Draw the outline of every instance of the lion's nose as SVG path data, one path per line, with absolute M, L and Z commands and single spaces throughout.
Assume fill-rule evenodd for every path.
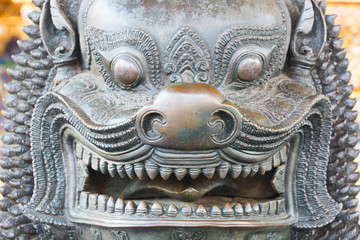
M 221 93 L 215 88 L 206 84 L 188 84 L 184 83 L 169 86 L 160 92 L 153 103 L 142 108 L 137 115 L 137 130 L 140 137 L 144 143 L 159 147 L 174 149 L 201 150 L 219 148 L 229 145 L 238 135 L 240 124 L 240 115 L 238 111 L 234 106 L 227 102 Z

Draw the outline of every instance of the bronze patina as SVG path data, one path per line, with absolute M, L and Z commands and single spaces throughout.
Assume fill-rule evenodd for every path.
M 15 80 L 5 86 L 10 94 L 6 99 L 8 109 L 4 112 L 6 133 L 2 138 L 6 146 L 0 150 L 4 156 L 0 163 L 4 170 L 0 177 L 5 184 L 0 190 L 4 197 L 0 202 L 0 239 L 154 239 L 191 240 L 233 239 L 264 240 L 287 239 L 360 239 L 356 197 L 360 188 L 354 184 L 359 177 L 353 160 L 359 153 L 354 149 L 358 124 L 354 123 L 357 113 L 351 110 L 357 101 L 348 97 L 354 88 L 347 85 L 350 78 L 347 68 L 346 50 L 341 48 L 340 27 L 334 25 L 335 16 L 325 16 L 326 2 L 313 0 L 168 0 L 88 0 L 33 0 L 40 10 L 28 15 L 35 24 L 23 28 L 30 38 L 18 43 L 23 52 L 13 58 L 18 66 L 8 71 Z

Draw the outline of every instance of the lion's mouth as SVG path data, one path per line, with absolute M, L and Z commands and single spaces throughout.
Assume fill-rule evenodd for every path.
M 264 160 L 251 164 L 231 163 L 222 159 L 221 150 L 193 152 L 189 155 L 181 151 L 158 149 L 153 150 L 149 159 L 138 162 L 132 162 L 125 164 L 118 164 L 113 158 L 109 158 L 73 137 L 72 144 L 67 145 L 75 162 L 76 170 L 76 193 L 74 197 L 74 206 L 71 215 L 76 216 L 79 212 L 87 214 L 81 216 L 92 216 L 88 220 L 100 217 L 116 223 L 124 217 L 132 216 L 136 219 L 146 220 L 155 219 L 162 221 L 166 219 L 175 220 L 195 220 L 199 221 L 212 219 L 216 221 L 222 220 L 253 221 L 265 220 L 268 215 L 280 220 L 289 218 L 292 211 L 289 201 L 291 201 L 291 194 L 285 194 L 285 188 L 290 185 L 286 183 L 286 168 L 292 168 L 294 161 L 298 154 L 290 154 L 291 150 L 297 152 L 298 137 L 294 137 L 291 141 L 280 147 L 270 155 L 264 154 Z M 198 163 L 202 161 L 208 164 L 202 166 L 193 162 Z M 166 160 L 165 156 L 169 157 L 167 165 Z M 174 162 L 178 158 L 178 165 Z

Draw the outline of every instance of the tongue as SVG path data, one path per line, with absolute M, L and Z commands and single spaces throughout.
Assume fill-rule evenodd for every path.
M 194 180 L 187 176 L 182 181 L 178 181 L 175 176 L 170 177 L 166 182 L 160 178 L 153 180 L 148 179 L 144 180 L 133 180 L 121 193 L 121 197 L 125 199 L 141 199 L 165 197 L 181 201 L 188 202 L 196 201 L 206 195 L 227 196 L 235 196 L 260 199 L 273 197 L 277 195 L 276 191 L 269 185 L 272 174 L 265 174 L 265 176 L 257 176 L 246 178 L 233 179 L 229 177 L 222 180 L 218 176 L 210 180 L 205 177 L 201 176 L 198 179 Z M 250 181 L 253 184 L 249 184 Z
M 190 202 L 195 201 L 199 199 L 214 189 L 220 187 L 222 187 L 229 184 L 228 180 L 221 180 L 213 181 L 206 178 L 199 178 L 195 181 L 191 180 L 191 178 L 186 178 L 179 182 L 175 177 L 171 177 L 169 180 L 165 181 L 161 179 L 149 180 L 135 180 L 130 183 L 124 190 L 121 195 L 126 199 L 142 199 L 152 197 L 167 197 L 175 199 L 182 201 Z
M 262 175 L 258 174 L 252 177 L 234 179 L 229 176 L 223 179 L 216 175 L 210 180 L 201 174 L 196 180 L 192 180 L 188 174 L 184 179 L 180 181 L 173 175 L 166 181 L 159 177 L 152 180 L 149 177 L 142 180 L 136 179 L 132 180 L 128 179 L 112 178 L 108 175 L 104 175 L 99 172 L 93 171 L 90 174 L 90 178 L 87 184 L 87 191 L 130 200 L 141 199 L 150 199 L 167 198 L 187 202 L 192 202 L 197 200 L 206 195 L 212 196 L 235 197 L 258 199 L 267 199 L 277 197 L 280 193 L 276 191 L 276 187 L 272 186 L 272 180 L 274 177 L 275 169 Z

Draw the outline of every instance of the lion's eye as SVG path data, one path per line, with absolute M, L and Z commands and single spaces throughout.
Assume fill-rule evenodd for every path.
M 252 55 L 247 55 L 239 59 L 236 69 L 236 73 L 238 78 L 243 81 L 249 82 L 253 82 L 254 80 L 258 79 L 261 74 L 263 71 L 264 61 L 262 57 L 256 54 L 250 54 Z
M 139 82 L 142 77 L 143 73 L 143 67 L 140 61 L 137 57 L 129 55 L 122 54 L 114 58 L 111 63 L 111 71 L 114 78 L 118 83 L 121 87 L 128 88 L 133 87 Z

